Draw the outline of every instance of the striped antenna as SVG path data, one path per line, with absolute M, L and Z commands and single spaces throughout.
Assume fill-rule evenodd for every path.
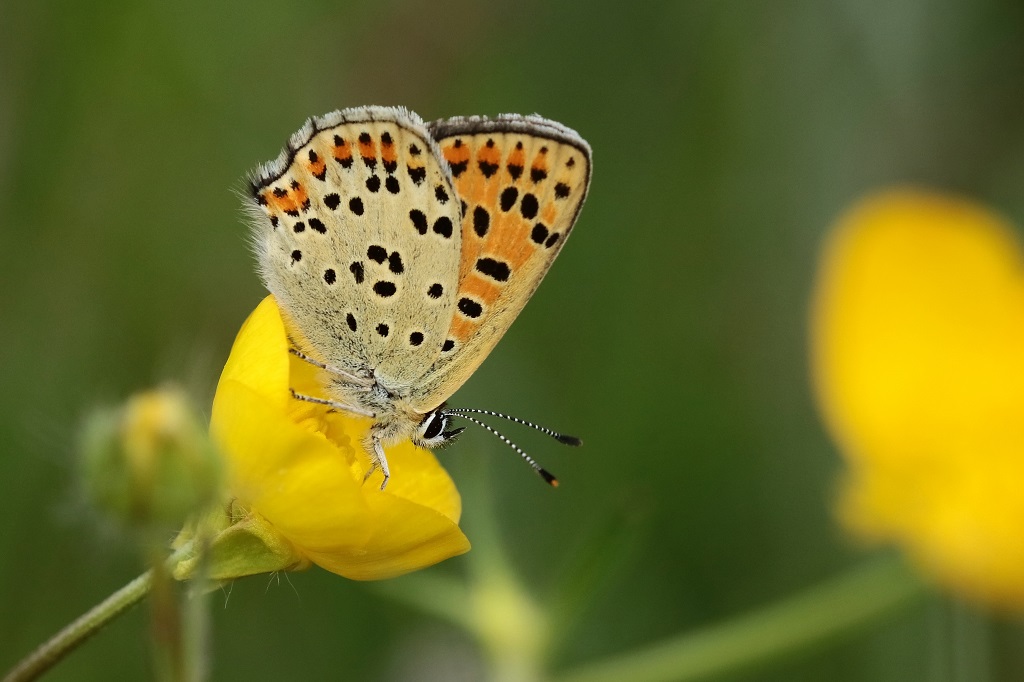
M 444 413 L 463 418 L 478 425 L 490 432 L 515 451 L 552 487 L 558 487 L 559 483 L 556 477 L 542 467 L 531 457 L 517 445 L 489 425 L 473 417 L 455 412 L 451 410 L 445 410 Z
M 547 435 L 564 444 L 576 447 L 582 445 L 581 439 L 570 435 L 559 433 L 551 429 L 519 418 L 488 410 L 468 408 L 446 408 L 444 412 L 464 417 L 464 413 L 471 413 L 484 414 L 505 419 L 534 429 Z

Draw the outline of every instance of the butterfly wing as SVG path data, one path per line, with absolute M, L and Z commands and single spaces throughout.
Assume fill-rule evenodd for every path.
M 411 399 L 413 408 L 424 412 L 443 402 L 465 382 L 502 337 L 537 288 L 568 237 L 587 194 L 591 169 L 591 148 L 574 130 L 538 116 L 503 115 L 493 119 L 478 117 L 445 119 L 428 125 L 450 167 L 462 208 L 462 246 L 454 308 L 441 354 L 416 385 Z
M 407 390 L 439 356 L 455 309 L 461 242 L 461 212 L 449 170 L 420 117 L 401 108 L 368 107 L 341 111 L 309 120 L 291 139 L 279 158 L 257 170 L 251 182 L 254 204 L 252 233 L 262 278 L 291 323 L 295 343 L 309 355 L 354 374 L 374 377 L 388 389 Z

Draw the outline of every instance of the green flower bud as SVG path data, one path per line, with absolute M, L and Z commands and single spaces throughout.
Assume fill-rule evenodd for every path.
M 206 431 L 182 391 L 174 388 L 166 388 L 135 395 L 121 407 L 97 412 L 86 422 L 82 446 L 84 483 L 94 503 L 126 524 L 143 529 L 177 528 L 193 513 L 214 502 L 220 490 L 222 475 L 222 462 Z

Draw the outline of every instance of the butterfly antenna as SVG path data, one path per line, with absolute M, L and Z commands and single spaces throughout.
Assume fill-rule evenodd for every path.
M 467 412 L 472 413 L 484 414 L 505 419 L 534 429 L 547 435 L 564 444 L 576 447 L 582 445 L 581 439 L 570 435 L 560 433 L 546 427 L 512 416 L 488 410 L 468 408 L 446 408 L 446 412 L 462 416 Z
M 556 477 L 542 467 L 531 457 L 517 445 L 492 427 L 485 423 L 473 417 L 464 414 L 460 414 L 450 410 L 445 410 L 446 413 L 463 418 L 480 426 L 494 435 L 520 455 L 547 483 L 553 487 L 558 487 L 559 483 Z

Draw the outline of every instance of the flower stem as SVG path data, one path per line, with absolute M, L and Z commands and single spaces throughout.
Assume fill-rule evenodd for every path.
M 920 598 L 926 589 L 901 562 L 886 558 L 855 569 L 849 573 L 787 599 L 724 624 L 677 636 L 646 648 L 585 665 L 557 678 L 558 682 L 612 682 L 623 680 L 638 682 L 680 682 L 706 679 L 769 661 L 835 638 L 867 625 Z
M 152 572 L 148 571 L 133 580 L 64 628 L 11 669 L 3 679 L 3 682 L 24 682 L 36 679 L 84 642 L 112 620 L 146 596 L 150 590 L 152 581 Z

